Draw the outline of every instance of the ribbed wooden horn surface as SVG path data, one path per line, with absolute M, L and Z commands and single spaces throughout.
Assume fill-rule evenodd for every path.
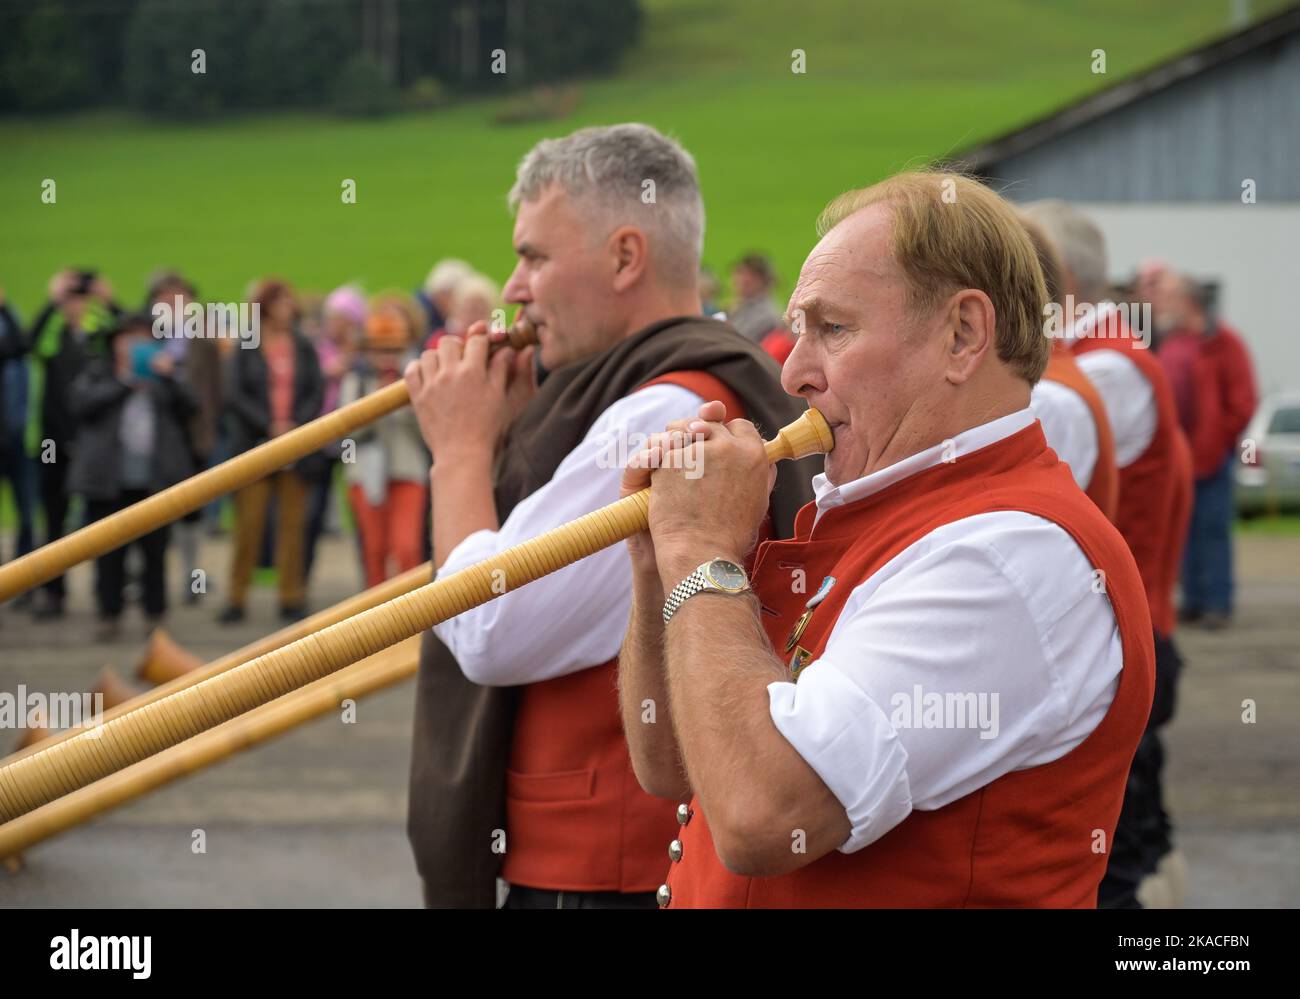
M 57 799 L 0 826 L 0 860 L 13 857 L 23 850 L 158 788 L 268 740 L 339 707 L 343 698 L 358 698 L 413 676 L 418 666 L 419 638 L 412 638 L 335 673 L 67 795 Z
M 427 562 L 387 581 L 353 596 L 183 675 L 142 693 L 116 707 L 107 705 L 102 720 L 106 722 L 173 693 L 224 672 L 333 624 L 413 590 L 428 582 L 433 576 L 432 564 Z M 6 767 L 20 759 L 79 734 L 77 730 L 70 729 L 51 733 L 44 730 L 42 735 L 25 740 L 17 752 L 0 760 L 0 768 Z
M 8 821 L 106 776 L 423 631 L 440 622 L 646 530 L 650 490 L 645 489 L 485 560 L 210 678 L 201 681 L 18 760 L 0 770 L 0 821 Z M 829 450 L 832 439 L 821 415 L 810 409 L 765 446 L 770 462 Z

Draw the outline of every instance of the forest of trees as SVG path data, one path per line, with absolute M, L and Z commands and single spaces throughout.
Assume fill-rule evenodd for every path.
M 34 0 L 24 3 L 0 2 L 0 111 L 34 113 L 122 104 L 145 112 L 189 116 L 262 108 L 321 108 L 370 114 L 409 102 L 431 103 L 456 94 L 504 91 L 608 72 L 636 38 L 642 20 L 637 0 Z

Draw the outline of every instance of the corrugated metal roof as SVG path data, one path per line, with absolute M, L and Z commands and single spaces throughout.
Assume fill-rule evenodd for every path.
M 1239 200 L 1244 179 L 1255 182 L 1258 200 L 1300 200 L 1300 9 L 1298 5 L 1232 35 L 1128 79 L 1031 124 L 949 158 L 951 164 L 981 176 L 1015 183 L 1006 193 L 1016 198 L 1065 197 L 1080 200 L 1124 201 Z

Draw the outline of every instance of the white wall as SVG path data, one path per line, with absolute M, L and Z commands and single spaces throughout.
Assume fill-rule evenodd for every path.
M 1128 279 L 1142 260 L 1153 257 L 1163 258 L 1172 268 L 1221 283 L 1221 316 L 1243 334 L 1254 356 L 1256 374 L 1262 393 L 1287 388 L 1300 390 L 1300 203 L 1268 204 L 1261 190 L 1261 200 L 1252 206 L 1234 202 L 1212 203 L 1077 203 L 1076 207 L 1090 215 L 1106 234 L 1112 278 Z

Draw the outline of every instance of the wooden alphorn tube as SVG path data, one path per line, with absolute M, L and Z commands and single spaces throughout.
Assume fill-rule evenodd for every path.
M 429 582 L 433 575 L 432 564 L 426 563 L 362 592 L 213 661 L 191 672 L 153 688 L 103 713 L 100 722 L 107 722 L 145 705 L 219 674 L 363 611 L 379 605 Z M 1 768 L 79 734 L 76 728 L 51 733 L 38 741 L 0 760 Z
M 0 604 L 59 575 L 75 565 L 118 548 L 215 500 L 262 478 L 365 425 L 370 424 L 409 403 L 409 392 L 402 378 L 344 407 L 307 423 L 0 567 Z M 520 349 L 537 342 L 533 325 L 520 312 L 505 339 L 490 344 L 492 351 L 508 345 Z
M 113 719 L 0 768 L 0 821 L 7 821 L 183 741 L 483 603 L 646 530 L 650 489 L 644 489 L 458 572 Z M 810 409 L 765 445 L 769 462 L 830 451 L 834 441 L 822 416 Z
M 172 782 L 267 741 L 328 712 L 338 710 L 343 698 L 357 699 L 412 677 L 418 669 L 419 639 L 411 638 L 189 739 L 42 806 L 0 826 L 0 860 L 17 855 L 21 851 Z

